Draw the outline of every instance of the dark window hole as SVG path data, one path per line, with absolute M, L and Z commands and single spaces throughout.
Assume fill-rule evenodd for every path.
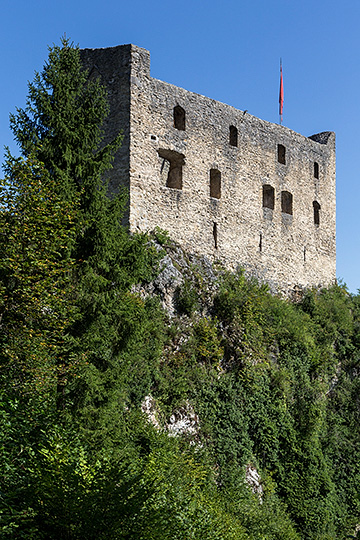
M 213 235 L 214 245 L 215 249 L 218 249 L 218 229 L 217 224 L 215 221 L 213 224 Z
M 286 150 L 284 145 L 278 144 L 278 162 L 282 164 L 285 164 L 286 162 Z
M 185 111 L 181 106 L 177 105 L 178 106 L 175 106 L 173 111 L 174 119 L 174 126 L 176 129 L 184 131 L 185 129 Z
M 313 202 L 314 220 L 314 224 L 318 226 L 319 224 L 320 226 L 320 211 L 321 207 L 319 203 L 316 201 Z
M 163 158 L 163 161 L 161 165 L 161 174 L 167 173 L 166 184 L 167 187 L 182 190 L 182 170 L 184 163 L 184 155 L 172 150 L 159 150 L 158 153 L 161 158 Z
M 238 145 L 238 131 L 236 127 L 234 126 L 230 126 L 229 131 L 229 142 L 231 146 L 237 147 Z
M 314 177 L 317 179 L 319 179 L 319 164 L 316 162 L 314 162 Z
M 291 215 L 293 214 L 293 197 L 291 193 L 286 191 L 282 191 L 281 194 L 281 209 L 282 213 L 288 214 Z
M 211 169 L 210 172 L 210 197 L 220 199 L 221 195 L 221 172 L 216 169 Z
M 275 197 L 275 192 L 274 188 L 270 185 L 263 185 L 263 208 L 268 208 L 273 210 L 274 209 Z

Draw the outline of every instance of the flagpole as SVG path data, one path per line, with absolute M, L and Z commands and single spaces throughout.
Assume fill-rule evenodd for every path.
M 280 56 L 280 81 L 279 100 L 279 121 L 280 125 L 282 125 L 283 115 L 283 105 L 284 97 L 283 82 L 282 63 L 282 59 Z
M 279 121 L 280 125 L 282 124 L 281 113 L 281 86 L 282 68 L 282 59 L 280 56 L 280 81 L 279 98 Z

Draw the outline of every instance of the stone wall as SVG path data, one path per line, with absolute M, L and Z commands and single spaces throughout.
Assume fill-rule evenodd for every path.
M 188 250 L 222 261 L 229 268 L 243 267 L 250 273 L 268 282 L 275 288 L 286 291 L 296 286 L 327 285 L 335 280 L 335 135 L 329 131 L 307 138 L 283 126 L 266 122 L 232 107 L 150 77 L 150 56 L 148 51 L 131 45 L 106 49 L 86 50 L 82 52 L 87 68 L 95 66 L 109 90 L 111 113 L 106 129 L 109 137 L 122 127 L 125 133 L 124 145 L 116 160 L 112 178 L 113 190 L 120 184 L 130 186 L 129 219 L 130 230 L 151 230 L 158 226 L 169 231 L 171 237 Z

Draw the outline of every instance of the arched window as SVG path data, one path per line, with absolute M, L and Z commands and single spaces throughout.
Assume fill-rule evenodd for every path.
M 263 208 L 268 208 L 273 210 L 274 208 L 275 196 L 275 192 L 274 188 L 270 185 L 263 185 Z
M 185 111 L 181 106 L 177 105 L 178 106 L 175 106 L 173 111 L 174 117 L 174 127 L 179 130 L 185 130 Z
M 234 126 L 230 126 L 229 129 L 229 144 L 232 146 L 237 147 L 238 145 L 238 131 L 236 127 Z
M 316 162 L 314 162 L 314 177 L 317 179 L 319 179 L 319 164 Z
M 282 164 L 285 164 L 286 162 L 286 150 L 284 145 L 278 144 L 278 162 Z
M 281 194 L 281 209 L 282 213 L 288 214 L 291 215 L 293 214 L 293 197 L 291 193 L 286 191 L 282 191 Z
M 216 169 L 211 169 L 210 172 L 210 197 L 220 199 L 221 195 L 221 172 Z
M 314 219 L 314 223 L 315 225 L 319 225 L 320 223 L 320 211 L 321 207 L 319 203 L 316 201 L 313 202 Z

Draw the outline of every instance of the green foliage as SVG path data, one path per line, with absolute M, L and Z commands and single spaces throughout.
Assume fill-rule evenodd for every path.
M 98 81 L 91 80 L 81 66 L 79 49 L 63 38 L 61 47 L 53 46 L 49 51 L 49 58 L 42 72 L 30 83 L 27 107 L 11 117 L 11 126 L 24 154 L 32 152 L 43 162 L 54 191 L 65 202 L 76 203 L 75 238 L 70 252 L 74 262 L 71 278 L 71 285 L 77 310 L 77 317 L 67 328 L 72 352 L 76 357 L 85 358 L 91 368 L 84 370 L 80 382 L 63 388 L 59 406 L 66 409 L 66 400 L 78 407 L 87 402 L 87 393 L 98 396 L 97 400 L 108 401 L 114 387 L 124 381 L 123 374 L 129 364 L 130 350 L 134 347 L 140 351 L 132 357 L 133 369 L 127 385 L 129 389 L 124 395 L 135 393 L 138 401 L 148 388 L 152 377 L 147 360 L 152 366 L 156 363 L 161 335 L 161 315 L 152 301 L 144 302 L 129 290 L 133 284 L 152 278 L 158 255 L 154 248 L 147 247 L 148 240 L 145 235 L 130 235 L 121 224 L 127 196 L 123 192 L 108 198 L 104 173 L 110 167 L 114 153 L 122 140 L 120 135 L 110 144 L 102 147 L 102 125 L 108 112 L 105 90 Z M 153 333 L 151 340 L 148 333 Z
M 7 166 L 10 177 L 1 182 L 0 209 L 0 227 L 2 235 L 0 265 L 0 316 L 2 325 L 0 361 L 8 383 L 24 394 L 36 392 L 50 395 L 54 385 L 61 384 L 71 373 L 75 374 L 78 362 L 76 356 L 66 353 L 65 328 L 74 320 L 76 312 L 70 278 L 74 263 L 70 255 L 74 243 L 77 202 L 64 203 L 54 189 L 54 185 L 43 165 L 32 156 L 27 159 L 8 159 Z
M 204 368 L 204 358 L 213 348 L 217 328 L 222 334 L 221 346 L 226 350 L 224 364 L 228 369 L 218 378 L 214 377 L 209 364 L 208 372 L 202 371 L 194 382 L 194 371 L 181 372 L 189 382 L 188 398 L 193 400 L 195 409 L 201 418 L 202 434 L 212 452 L 218 465 L 221 484 L 232 489 L 240 482 L 239 470 L 255 460 L 264 475 L 271 473 L 273 490 L 288 506 L 288 513 L 297 524 L 303 539 L 331 538 L 350 530 L 358 511 L 359 490 L 355 462 L 360 456 L 354 449 L 359 436 L 358 421 L 359 409 L 353 391 L 358 391 L 356 374 L 358 360 L 352 361 L 357 334 L 357 299 L 351 299 L 343 288 L 337 287 L 317 293 L 310 291 L 300 304 L 296 305 L 271 295 L 254 281 L 247 281 L 241 273 L 237 276 L 225 274 L 214 300 L 214 312 L 217 318 L 193 323 L 193 335 L 183 347 L 183 354 L 193 354 Z M 335 402 L 339 395 L 343 396 L 346 407 Z M 313 299 L 314 307 L 309 311 L 309 297 Z M 347 455 L 340 464 L 340 454 Z M 349 395 L 346 386 L 353 389 Z M 353 411 L 346 410 L 350 403 Z M 200 351 L 207 351 L 204 357 Z M 347 449 L 340 444 L 341 439 Z M 268 516 L 267 533 L 270 521 Z
M 265 354 L 265 346 L 269 333 L 264 321 L 266 313 L 267 291 L 266 287 L 259 288 L 255 280 L 251 282 L 245 279 L 243 272 L 236 274 L 225 274 L 218 292 L 214 300 L 214 307 L 218 318 L 224 322 L 227 341 L 225 349 L 227 363 L 228 362 L 239 367 L 245 363 L 253 363 L 263 358 Z
M 5 168 L 8 178 L 2 192 L 1 232 L 3 236 L 1 269 L 2 353 L 4 400 L 4 418 L 8 425 L 4 434 L 3 466 L 8 468 L 2 510 L 8 517 L 2 533 L 10 535 L 24 527 L 24 537 L 34 529 L 34 538 L 48 537 L 44 529 L 47 520 L 43 502 L 35 504 L 32 494 L 47 470 L 44 462 L 38 470 L 36 464 L 44 453 L 41 449 L 43 434 L 47 432 L 50 418 L 65 425 L 61 438 L 68 442 L 60 448 L 56 468 L 64 458 L 64 468 L 75 467 L 74 463 L 66 464 L 73 449 L 76 459 L 77 452 L 67 433 L 76 418 L 79 433 L 96 447 L 115 448 L 125 429 L 116 413 L 140 402 L 152 383 L 161 347 L 163 317 L 155 300 L 143 300 L 129 289 L 133 285 L 154 275 L 158 254 L 149 246 L 146 235 L 129 236 L 121 224 L 125 200 L 123 193 L 108 199 L 102 173 L 109 167 L 120 138 L 100 150 L 101 125 L 107 110 L 104 89 L 96 82 L 90 82 L 81 67 L 79 51 L 63 39 L 62 47 L 51 47 L 47 65 L 30 85 L 27 110 L 19 110 L 11 120 L 14 133 L 26 158 L 17 160 L 8 155 Z M 14 392 L 22 396 L 13 419 L 8 422 Z M 18 463 L 18 454 L 24 457 L 20 483 L 14 463 Z M 58 527 L 62 526 L 68 507 L 60 507 Z M 70 530 L 55 537 L 75 537 Z
M 328 351 L 328 359 L 336 361 L 337 357 L 351 354 L 353 350 L 352 336 L 354 323 L 353 309 L 353 301 L 343 286 L 334 286 L 320 291 L 308 291 L 300 304 L 303 311 L 309 313 L 315 325 L 316 331 L 316 337 L 323 349 Z M 333 368 L 332 361 L 329 367 Z
M 184 283 L 178 288 L 176 301 L 179 312 L 188 315 L 190 317 L 199 306 L 199 301 L 198 294 L 195 288 L 189 279 L 185 279 Z
M 41 73 L 36 73 L 33 82 L 29 83 L 27 105 L 25 109 L 18 109 L 16 114 L 10 116 L 10 126 L 24 156 L 36 155 L 57 182 L 57 188 L 64 199 L 71 199 L 76 191 L 81 191 L 81 208 L 86 208 L 94 203 L 93 196 L 99 185 L 98 180 L 110 167 L 114 154 L 121 142 L 121 135 L 106 146 L 101 147 L 103 122 L 108 113 L 105 88 L 96 80 L 89 79 L 86 71 L 82 69 L 80 58 L 80 50 L 64 37 L 60 46 L 49 47 L 49 57 Z
M 200 463 L 191 450 L 180 452 L 176 441 L 139 425 L 133 427 L 132 436 L 145 438 L 147 450 L 134 456 L 130 452 L 124 453 L 119 457 L 104 453 L 94 456 L 87 446 L 75 433 L 57 426 L 39 433 L 39 442 L 35 451 L 28 447 L 24 448 L 28 479 L 31 475 L 31 487 L 25 485 L 22 493 L 24 501 L 32 505 L 17 512 L 3 512 L 2 538 L 11 538 L 11 531 L 19 538 L 38 538 L 55 539 L 59 538 L 134 539 L 164 539 L 199 538 L 213 540 L 248 539 L 245 530 L 235 516 L 231 516 L 225 511 L 224 504 L 209 480 L 210 471 Z
M 156 226 L 154 230 L 152 231 L 152 235 L 158 243 L 162 246 L 171 245 L 172 243 L 168 231 L 164 230 L 157 226 Z
M 0 318 L 1 322 L 0 385 L 0 430 L 1 434 L 0 463 L 1 476 L 0 491 L 1 538 L 40 538 L 34 521 L 36 514 L 29 493 L 33 485 L 33 476 L 30 464 L 32 453 L 39 441 L 39 431 L 52 424 L 59 395 L 67 384 L 76 380 L 84 363 L 83 358 L 71 349 L 66 330 L 78 316 L 71 277 L 75 263 L 71 256 L 75 238 L 75 225 L 77 213 L 77 201 L 64 202 L 58 194 L 53 181 L 44 167 L 34 156 L 23 159 L 8 159 L 7 168 L 9 175 L 1 184 L 0 230 L 2 235 L 0 269 Z
M 198 361 L 220 369 L 220 363 L 223 357 L 224 351 L 221 345 L 216 326 L 216 319 L 212 321 L 206 318 L 202 318 L 194 326 L 193 340 L 191 344 L 194 353 Z
M 267 287 L 246 279 L 243 273 L 221 272 L 217 282 L 198 266 L 185 280 L 177 295 L 178 314 L 170 319 L 161 309 L 158 300 L 143 287 L 156 276 L 160 252 L 153 247 L 146 235 L 130 235 L 121 224 L 127 199 L 123 192 L 108 198 L 105 177 L 121 137 L 102 147 L 102 125 L 108 110 L 104 89 L 81 68 L 79 50 L 64 39 L 61 46 L 50 47 L 48 63 L 29 86 L 28 106 L 11 117 L 11 125 L 24 157 L 19 159 L 7 157 L 0 201 L 0 322 L 1 326 L 0 381 L 0 534 L 1 538 L 169 540 L 327 540 L 354 536 L 360 513 L 360 405 L 359 400 L 360 296 L 351 297 L 343 286 L 308 291 L 297 305 L 268 293 Z M 184 413 L 193 409 L 197 416 L 196 434 L 169 437 L 168 422 L 179 409 Z M 140 409 L 147 395 L 155 396 L 159 426 L 155 429 Z M 254 494 L 245 477 L 249 469 L 258 471 L 261 483 Z M 166 232 L 157 229 L 154 238 L 169 251 L 172 244 Z

